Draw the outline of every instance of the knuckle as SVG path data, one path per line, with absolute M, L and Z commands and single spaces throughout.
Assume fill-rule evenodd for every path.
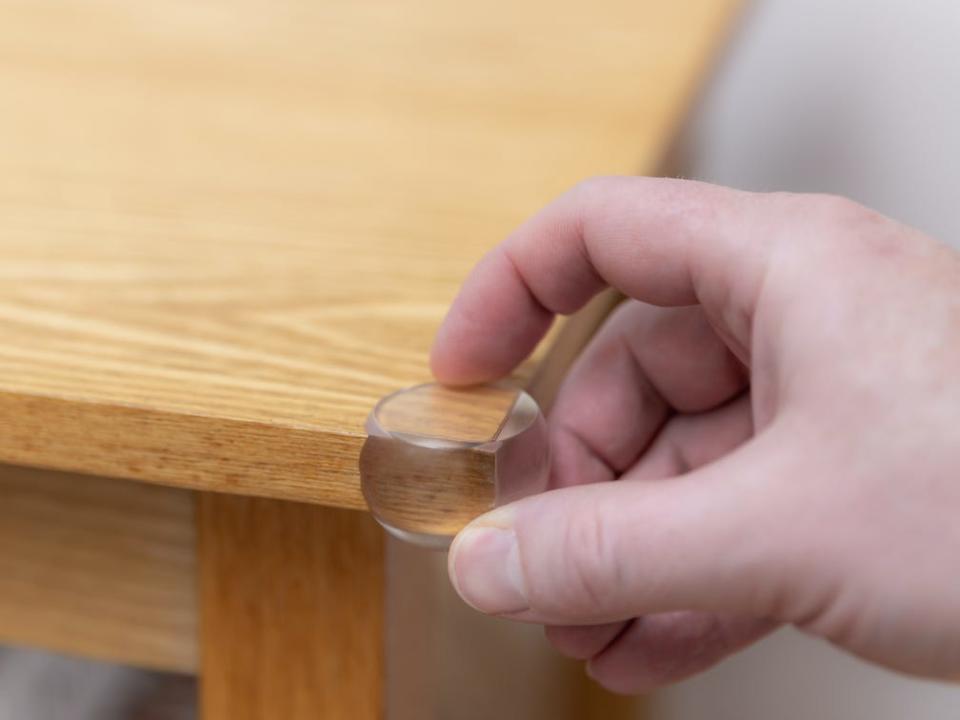
M 549 643 L 561 654 L 572 659 L 583 660 L 590 659 L 602 646 L 602 642 L 607 638 L 602 632 L 598 632 L 599 628 L 592 626 L 545 626 L 545 636 Z
M 654 679 L 648 678 L 644 668 L 638 668 L 632 663 L 621 660 L 611 661 L 602 655 L 598 658 L 592 659 L 588 665 L 590 677 L 599 685 L 610 692 L 622 695 L 635 695 L 653 690 L 662 685 Z
M 811 204 L 816 216 L 832 222 L 842 222 L 859 219 L 870 212 L 867 208 L 844 196 L 832 194 L 817 194 L 811 196 Z
M 870 231 L 889 222 L 885 216 L 845 196 L 829 194 L 804 195 L 805 202 L 800 210 L 802 216 L 825 236 L 832 239 L 864 237 L 864 230 Z
M 842 250 L 844 257 L 853 260 L 867 258 L 881 259 L 885 257 L 898 258 L 904 249 L 903 237 L 897 224 L 885 216 L 850 199 L 839 196 L 827 195 L 818 197 L 819 208 L 814 218 L 818 223 L 825 248 L 830 251 Z
M 565 602 L 573 612 L 587 616 L 601 614 L 608 605 L 617 579 L 616 543 L 609 528 L 595 508 L 585 508 L 572 517 L 566 527 L 562 539 L 562 557 L 566 566 L 563 574 L 567 579 L 567 586 L 564 590 Z
M 572 189 L 573 193 L 586 199 L 601 196 L 607 191 L 612 183 L 616 181 L 616 178 L 609 176 L 598 175 L 588 177 L 577 182 Z
M 825 267 L 834 267 L 841 261 L 855 262 L 864 257 L 897 255 L 902 248 L 902 237 L 897 224 L 883 215 L 844 196 L 829 194 L 806 194 L 776 193 L 774 197 L 774 215 L 781 227 L 781 231 L 775 235 L 781 240 L 776 246 L 791 253 L 802 253 L 809 261 Z M 824 265 L 825 258 L 831 261 Z
M 570 191 L 570 195 L 575 205 L 580 208 L 581 215 L 588 215 L 595 212 L 602 212 L 608 205 L 624 188 L 626 179 L 622 177 L 601 175 L 586 178 L 577 183 Z
M 832 225 L 855 221 L 871 215 L 872 211 L 847 197 L 835 194 L 819 193 L 805 193 L 775 192 L 766 196 L 778 215 L 783 215 L 810 223 Z

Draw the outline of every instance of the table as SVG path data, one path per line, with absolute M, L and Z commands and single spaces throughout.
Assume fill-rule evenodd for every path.
M 426 354 L 437 323 L 471 264 L 524 217 L 578 179 L 598 173 L 659 172 L 738 4 L 733 0 L 602 0 L 597 3 L 385 1 L 347 3 L 261 0 L 150 3 L 127 0 L 7 0 L 0 9 L 0 535 L 0 640 L 153 668 L 199 673 L 204 718 L 376 717 L 384 712 L 384 542 L 365 510 L 356 472 L 365 415 L 381 395 L 428 378 Z M 599 306 L 580 324 L 553 336 L 522 372 L 556 377 L 603 313 Z

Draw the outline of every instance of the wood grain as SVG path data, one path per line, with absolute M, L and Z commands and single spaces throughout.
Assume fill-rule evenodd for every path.
M 166 671 L 197 672 L 199 651 L 193 493 L 118 480 L 3 466 L 0 474 L 0 641 Z M 388 578 L 390 603 L 388 691 L 390 718 L 457 717 L 465 720 L 514 713 L 525 718 L 621 717 L 609 714 L 609 699 L 600 699 L 601 713 L 587 714 L 598 696 L 596 686 L 584 698 L 579 664 L 566 663 L 544 644 L 540 629 L 508 623 L 474 613 L 455 596 L 446 577 L 444 555 L 394 543 Z M 223 597 L 206 595 L 204 642 L 230 636 L 239 604 L 246 603 L 246 618 L 258 618 L 260 638 L 267 633 L 273 639 L 268 653 L 286 652 L 280 647 L 292 642 L 294 657 L 304 658 L 302 628 L 312 646 L 306 659 L 322 670 L 331 662 L 323 656 L 330 644 L 316 618 L 300 625 L 285 622 L 286 611 L 277 610 L 272 620 L 262 603 L 280 604 L 300 614 L 313 600 L 303 600 L 328 575 L 315 575 L 316 567 L 281 581 L 269 567 L 297 552 L 276 519 L 263 523 L 263 513 L 245 508 L 242 515 L 272 537 L 272 543 L 254 543 L 244 522 L 233 518 L 234 550 L 228 576 L 215 575 Z M 227 661 L 230 675 L 207 676 L 222 693 L 233 692 L 224 683 L 246 683 L 255 661 L 252 648 L 240 648 L 241 659 Z M 350 540 L 339 534 L 352 519 L 363 525 L 360 514 L 336 513 L 319 544 L 349 554 Z M 297 543 L 309 556 L 317 552 L 318 528 L 312 540 Z M 340 592 L 345 562 L 329 576 Z M 352 557 L 358 571 L 365 574 L 362 554 Z M 381 680 L 367 676 L 374 692 Z M 316 506 L 303 506 L 300 511 L 313 514 Z M 216 520 L 216 527 L 229 522 L 227 515 Z M 269 553 L 254 561 L 254 551 Z M 356 639 L 372 642 L 373 634 Z M 222 696 L 216 707 L 228 705 Z
M 200 489 L 222 490 L 247 495 L 261 495 L 355 508 L 365 508 L 357 476 L 357 462 L 364 438 L 360 435 L 319 432 L 302 426 L 193 415 L 176 415 L 137 407 L 117 406 L 0 392 L 0 442 L 5 460 L 22 465 L 37 465 Z
M 194 524 L 193 496 L 189 492 L 122 481 L 0 466 L 0 643 L 25 645 L 159 670 L 193 672 L 197 665 Z
M 386 393 L 427 379 L 426 354 L 436 325 L 470 265 L 530 212 L 585 175 L 655 171 L 720 39 L 737 0 L 608 0 L 559 8 L 540 1 L 461 4 L 429 0 L 317 3 L 308 0 L 150 3 L 125 0 L 9 0 L 0 5 L 0 99 L 0 213 L 0 461 L 200 488 L 360 507 L 356 467 L 366 412 Z
M 496 460 L 493 453 L 464 449 L 431 449 L 387 438 L 371 436 L 365 444 L 360 457 L 360 468 L 369 497 L 376 498 L 370 504 L 382 521 L 395 528 L 409 532 L 452 537 L 470 521 L 494 507 Z
M 203 718 L 239 720 L 346 718 L 361 720 L 380 718 L 383 710 L 383 624 L 384 608 L 383 533 L 365 513 L 274 500 L 207 493 L 200 496 L 198 513 L 202 664 L 201 709 Z
M 497 384 L 476 386 L 467 388 L 451 388 L 431 383 L 401 391 L 382 400 L 374 410 L 374 416 L 380 429 L 387 433 L 457 442 L 479 444 L 496 439 L 519 395 L 519 388 Z

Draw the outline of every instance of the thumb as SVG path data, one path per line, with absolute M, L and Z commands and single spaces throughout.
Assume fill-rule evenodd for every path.
M 795 563 L 790 562 L 790 521 L 776 490 L 792 465 L 782 453 L 783 444 L 766 439 L 767 432 L 720 460 L 681 477 L 658 481 L 630 481 L 628 473 L 620 481 L 564 488 L 528 498 L 497 509 L 473 521 L 455 538 L 448 561 L 451 580 L 463 600 L 481 612 L 546 624 L 597 624 L 651 613 L 681 609 L 715 611 L 763 617 L 776 617 L 784 598 L 790 597 L 788 583 L 797 583 Z

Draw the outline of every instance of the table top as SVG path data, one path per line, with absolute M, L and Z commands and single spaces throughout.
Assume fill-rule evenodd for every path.
M 0 461 L 192 487 L 360 507 L 356 465 L 366 416 L 378 397 L 429 378 L 426 356 L 435 329 L 462 278 L 479 256 L 532 211 L 577 180 L 592 174 L 650 172 L 658 168 L 729 24 L 737 0 L 610 0 L 561 6 L 539 0 L 458 4 L 431 0 L 318 3 L 311 0 L 147 3 L 124 0 L 8 0 L 0 12 Z

